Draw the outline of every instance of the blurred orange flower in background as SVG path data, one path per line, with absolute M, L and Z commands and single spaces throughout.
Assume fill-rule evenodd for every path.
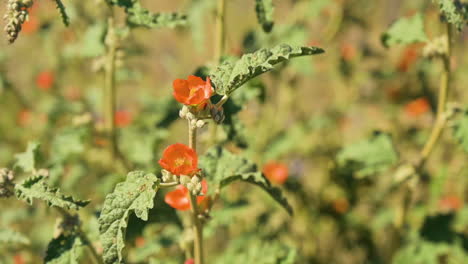
M 39 73 L 36 79 L 36 84 L 41 90 L 46 91 L 50 90 L 53 86 L 55 81 L 55 76 L 53 72 L 51 71 L 43 71 Z
M 264 165 L 263 170 L 262 172 L 265 174 L 266 178 L 270 180 L 272 182 L 278 184 L 282 184 L 287 180 L 288 176 L 288 168 L 285 164 L 278 162 L 273 161 L 268 163 Z
M 189 191 L 186 187 L 182 185 L 178 185 L 175 190 L 172 191 L 167 193 L 165 197 L 165 202 L 172 207 L 178 210 L 185 211 L 185 210 L 189 210 L 191 208 L 190 203 Z M 202 193 L 205 195 L 197 196 L 197 204 L 200 205 L 206 198 L 206 194 L 208 190 L 208 187 L 205 179 L 201 181 L 202 187 Z
M 419 57 L 419 45 L 412 45 L 405 48 L 405 49 L 402 53 L 397 65 L 397 67 L 398 71 L 403 72 L 407 72 L 412 65 L 416 62 Z
M 428 112 L 430 110 L 430 106 L 429 102 L 426 98 L 422 97 L 424 98 L 419 98 L 414 100 L 410 102 L 405 105 L 404 110 L 406 114 L 407 115 L 411 117 L 417 117 Z
M 439 200 L 439 207 L 441 211 L 446 212 L 453 212 L 457 211 L 463 207 L 463 203 L 459 196 L 453 195 L 446 195 Z
M 200 170 L 197 168 L 198 164 L 198 158 L 196 152 L 191 148 L 185 145 L 180 143 L 176 143 L 169 146 L 164 150 L 162 157 L 159 162 L 162 168 L 170 172 L 175 175 L 185 175 L 190 176 L 198 172 Z
M 114 121 L 114 122 L 118 128 L 122 128 L 128 126 L 132 121 L 132 117 L 131 113 L 125 110 L 120 110 L 115 112 Z
M 187 80 L 182 79 L 178 79 L 174 80 L 173 85 L 174 90 L 173 94 L 176 100 L 181 103 L 187 105 L 193 105 L 204 106 L 205 104 L 213 94 L 213 89 L 209 78 L 207 78 L 205 82 L 202 78 L 196 76 L 190 75 Z
M 357 53 L 357 51 L 354 45 L 346 42 L 341 45 L 340 50 L 342 58 L 346 61 L 350 61 L 354 59 L 356 57 Z

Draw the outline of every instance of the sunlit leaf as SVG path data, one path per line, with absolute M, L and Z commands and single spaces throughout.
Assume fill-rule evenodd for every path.
M 389 47 L 398 44 L 406 45 L 408 44 L 420 42 L 426 42 L 428 39 L 425 33 L 424 28 L 424 22 L 422 14 L 418 13 L 410 17 L 405 17 L 401 18 L 391 25 L 389 29 L 382 36 L 382 43 L 387 47 Z
M 228 95 L 248 81 L 263 73 L 267 72 L 273 69 L 276 64 L 287 61 L 295 57 L 319 54 L 324 52 L 324 50 L 316 47 L 293 47 L 286 44 L 282 44 L 270 49 L 261 49 L 253 53 L 244 55 L 237 61 L 233 63 L 228 61 L 226 61 L 216 68 L 210 75 L 211 80 L 216 85 L 215 90 L 217 94 L 224 95 Z
M 99 224 L 100 238 L 103 248 L 103 258 L 105 263 L 121 263 L 123 259 L 123 255 L 122 251 L 125 246 L 125 236 L 128 218 L 131 212 L 134 212 L 137 217 L 145 221 L 148 219 L 148 210 L 154 207 L 154 201 L 159 182 L 154 174 L 148 174 L 142 171 L 135 171 L 128 174 L 125 182 L 119 183 L 111 194 L 107 195 L 99 219 Z

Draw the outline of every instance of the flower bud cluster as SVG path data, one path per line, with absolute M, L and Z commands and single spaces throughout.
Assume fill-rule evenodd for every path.
M 10 170 L 6 168 L 2 168 L 1 170 L 0 168 L 0 198 L 7 198 L 13 195 L 14 194 L 13 190 L 15 185 L 13 182 L 14 176 L 13 171 Z
M 164 169 L 162 169 L 162 181 L 166 183 L 173 182 L 179 182 L 179 180 L 177 176 L 168 171 Z
M 446 55 L 448 51 L 448 48 L 446 36 L 442 36 L 437 38 L 436 38 L 426 44 L 423 50 L 423 56 L 428 58 L 439 57 Z
M 206 122 L 200 119 L 199 120 L 197 114 L 198 113 L 194 114 L 194 111 L 191 111 L 191 107 L 184 105 L 180 111 L 179 112 L 179 116 L 184 119 L 186 119 L 190 122 L 189 123 L 191 129 L 198 128 L 202 128 L 206 123 Z
M 34 1 L 30 0 L 8 0 L 7 7 L 7 11 L 5 15 L 4 14 L 4 19 L 7 23 L 4 29 L 7 35 L 9 43 L 13 43 L 16 39 L 21 31 L 22 25 L 28 18 L 28 13 L 27 8 L 31 7 Z
M 203 195 L 202 192 L 201 176 L 195 175 L 192 177 L 181 175 L 180 178 L 180 183 L 186 187 L 190 192 L 191 193 L 196 196 L 201 195 Z

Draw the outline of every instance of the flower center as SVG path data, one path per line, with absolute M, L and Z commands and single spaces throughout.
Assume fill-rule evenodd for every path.
M 191 165 L 191 162 L 188 160 L 184 158 L 178 158 L 174 161 L 174 165 L 177 167 L 184 165 Z

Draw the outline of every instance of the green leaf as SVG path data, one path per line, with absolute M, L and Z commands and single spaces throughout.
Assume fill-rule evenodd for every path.
M 142 6 L 138 0 L 106 0 L 111 4 L 117 5 L 124 8 L 127 15 L 127 23 L 132 26 L 142 26 L 150 28 L 163 27 L 173 27 L 183 25 L 185 25 L 187 20 L 185 15 L 174 13 L 153 13 L 148 10 Z
M 424 22 L 423 17 L 421 13 L 418 13 L 408 18 L 407 17 L 401 18 L 391 25 L 391 27 L 382 35 L 381 39 L 384 46 L 389 47 L 398 44 L 406 45 L 408 44 L 420 42 L 426 42 L 428 39 L 425 33 L 424 28 Z
M 37 199 L 45 201 L 49 206 L 54 206 L 66 209 L 71 209 L 78 210 L 86 205 L 90 202 L 88 201 L 75 200 L 73 197 L 64 195 L 61 193 L 59 189 L 48 186 L 45 181 L 43 176 L 32 176 L 20 184 L 16 184 L 15 189 L 15 193 L 18 198 L 24 200 L 32 205 L 33 200 Z
M 53 239 L 49 242 L 44 260 L 45 264 L 79 264 L 79 258 L 83 252 L 84 248 L 84 244 L 79 235 L 75 231 L 68 234 L 62 233 L 58 237 Z
M 79 40 L 69 44 L 65 46 L 64 55 L 67 57 L 75 57 L 92 58 L 100 56 L 105 53 L 104 37 L 106 32 L 106 27 L 104 23 L 94 23 L 96 24 L 89 25 L 86 30 L 82 36 Z
M 150 28 L 164 27 L 168 27 L 172 28 L 177 26 L 186 25 L 186 16 L 176 13 L 151 13 L 148 9 L 144 8 L 137 2 L 130 8 L 126 10 L 127 14 L 127 21 L 130 25 L 135 26 L 144 26 Z
M 454 25 L 457 29 L 461 31 L 463 27 L 468 23 L 468 3 L 461 3 L 460 1 L 448 0 L 437 0 L 439 7 L 440 11 L 443 15 L 447 22 Z
M 60 162 L 83 153 L 85 149 L 85 139 L 88 133 L 87 127 L 74 127 L 72 128 L 67 128 L 59 132 L 54 138 L 51 147 L 51 156 L 52 162 Z
M 319 54 L 324 52 L 324 50 L 316 47 L 293 47 L 286 44 L 282 44 L 270 49 L 261 49 L 253 53 L 244 55 L 237 61 L 233 63 L 226 61 L 216 68 L 210 76 L 211 80 L 216 86 L 215 90 L 217 94 L 224 95 L 228 95 L 251 79 L 261 74 L 269 71 L 273 69 L 275 64 L 287 61 L 295 57 Z
M 65 7 L 62 2 L 61 0 L 54 0 L 56 4 L 56 8 L 58 9 L 63 22 L 65 26 L 69 26 L 70 22 L 69 16 L 67 15 Z
M 261 172 L 259 172 L 256 165 L 241 156 L 235 155 L 219 146 L 210 149 L 206 154 L 200 157 L 200 166 L 210 184 L 209 192 L 211 193 L 228 185 L 233 182 L 238 180 L 250 183 L 258 186 L 264 190 L 290 214 L 294 213 L 291 207 L 279 188 L 273 187 Z
M 268 33 L 272 30 L 274 24 L 273 19 L 273 14 L 274 10 L 273 1 L 271 0 L 255 0 L 256 3 L 255 8 L 256 13 L 259 24 L 261 24 L 264 31 Z
M 30 240 L 27 237 L 20 233 L 9 229 L 0 229 L 0 244 L 17 244 L 26 245 L 30 244 Z
M 464 151 L 468 152 L 468 111 L 465 111 L 461 117 L 455 120 L 454 121 L 454 126 L 453 135 L 460 145 L 464 150 Z
M 393 146 L 391 137 L 385 133 L 377 132 L 370 138 L 347 146 L 338 153 L 337 158 L 338 165 L 346 168 L 354 173 L 358 177 L 363 177 L 371 175 L 386 169 L 398 161 L 398 156 Z
M 31 172 L 36 169 L 36 165 L 38 158 L 39 154 L 39 150 L 40 144 L 37 142 L 29 142 L 26 151 L 22 153 L 18 154 L 15 155 L 16 160 L 15 167 L 19 167 L 25 172 Z
M 159 182 L 154 174 L 148 174 L 142 171 L 135 171 L 128 174 L 125 182 L 119 183 L 111 194 L 107 195 L 99 219 L 99 223 L 100 239 L 103 246 L 103 257 L 105 263 L 121 263 L 123 258 L 122 250 L 125 246 L 125 236 L 129 214 L 134 211 L 137 217 L 145 221 L 148 219 L 148 210 L 154 207 L 153 201 L 158 187 Z

